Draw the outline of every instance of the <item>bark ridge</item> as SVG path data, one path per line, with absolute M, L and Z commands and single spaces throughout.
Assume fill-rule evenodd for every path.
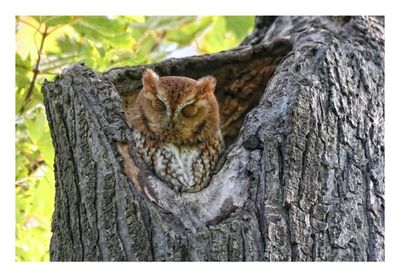
M 121 68 L 98 74 L 80 63 L 66 69 L 60 78 L 43 86 L 46 109 L 55 149 L 56 196 L 52 227 L 51 260 L 164 261 L 384 261 L 384 21 L 379 17 L 259 17 L 254 31 L 238 49 L 212 55 L 170 60 L 151 66 L 161 75 L 185 75 L 193 78 L 214 74 L 219 82 L 216 98 L 227 113 L 223 115 L 224 135 L 230 144 L 208 188 L 199 194 L 173 195 L 144 165 L 133 149 L 129 149 L 130 130 L 125 121 L 124 104 L 129 103 L 140 88 L 140 75 L 147 66 Z M 128 179 L 125 169 L 128 165 L 132 169 Z M 131 164 L 126 164 L 124 157 L 131 157 Z M 229 105 L 234 105 L 235 110 L 229 110 Z

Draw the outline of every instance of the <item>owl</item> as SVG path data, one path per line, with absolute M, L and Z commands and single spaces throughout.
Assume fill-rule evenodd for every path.
M 152 69 L 147 69 L 143 74 L 142 80 L 143 86 L 133 106 L 132 116 L 133 136 L 136 149 L 146 163 L 155 173 L 161 179 L 177 192 L 198 192 L 208 185 L 211 173 L 223 149 L 223 137 L 219 126 L 220 122 L 218 103 L 214 95 L 216 81 L 214 77 L 207 76 L 197 80 L 185 77 L 171 76 L 159 77 Z

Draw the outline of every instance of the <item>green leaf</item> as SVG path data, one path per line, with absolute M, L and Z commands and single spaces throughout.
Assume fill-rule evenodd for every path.
M 40 219 L 40 223 L 45 224 L 51 219 L 53 208 L 53 203 L 55 191 L 54 184 L 54 172 L 53 167 L 42 166 L 38 169 L 42 175 L 44 171 L 45 173 L 39 180 L 34 190 L 32 190 L 32 197 L 31 202 L 32 204 L 31 209 L 32 213 L 39 214 L 38 218 Z
M 54 150 L 51 139 L 49 127 L 46 118 L 46 116 L 43 109 L 39 109 L 35 116 L 31 119 L 25 122 L 29 136 L 32 141 L 39 149 L 41 155 L 48 165 L 52 167 L 54 160 Z
M 204 37 L 200 49 L 205 52 L 210 53 L 219 52 L 217 51 L 225 50 L 226 46 L 226 40 L 225 36 L 226 28 L 226 22 L 224 17 L 213 17 L 212 24 L 211 28 L 210 29 Z
M 129 23 L 133 21 L 140 23 L 144 23 L 145 21 L 145 16 L 123 16 L 122 18 L 126 21 L 124 22 L 129 22 Z
M 142 24 L 138 24 L 136 23 L 132 24 L 132 28 L 133 27 L 145 30 L 162 31 L 166 31 L 174 29 L 179 27 L 187 23 L 192 21 L 196 18 L 192 16 L 148 16 L 150 17 L 146 17 L 146 21 Z
M 32 68 L 30 55 L 25 59 L 23 59 L 17 52 L 16 55 L 16 108 L 16 114 L 18 114 L 23 103 L 25 96 L 25 92 L 27 91 L 31 81 L 29 75 L 31 75 L 31 66 Z
M 155 38 L 150 34 L 148 34 L 142 38 L 139 42 L 140 47 L 138 53 L 137 51 L 136 55 L 147 55 L 151 52 L 153 48 L 156 43 Z
M 66 34 L 57 38 L 57 45 L 60 49 L 60 53 L 66 54 L 67 53 L 74 53 L 79 52 L 80 48 L 83 45 L 74 38 L 70 37 L 70 36 Z
M 144 35 L 147 30 L 144 30 L 131 26 L 128 31 L 132 38 L 136 39 L 134 40 L 139 40 L 140 38 L 144 36 Z
M 93 28 L 84 24 L 83 25 L 80 21 L 73 24 L 74 29 L 84 38 L 98 41 L 102 41 L 107 37 L 95 28 Z
M 202 32 L 208 27 L 209 27 L 212 22 L 212 17 L 206 16 L 207 17 L 202 17 L 197 19 L 193 22 L 191 22 L 185 25 L 181 28 L 168 32 L 168 33 L 165 38 L 168 41 L 172 41 L 176 42 L 180 45 L 178 46 L 183 46 L 189 44 Z
M 16 82 L 17 90 L 18 92 L 25 88 L 27 89 L 30 83 L 30 79 L 27 76 L 26 70 L 22 68 L 18 67 L 17 66 L 16 75 Z
M 227 16 L 225 17 L 226 23 L 226 29 L 234 33 L 238 41 L 242 41 L 252 30 L 254 26 L 254 22 L 255 18 L 254 16 Z
M 24 60 L 17 52 L 16 57 L 16 81 L 17 91 L 19 91 L 23 88 L 24 88 L 30 83 L 30 79 L 28 78 L 28 74 L 31 73 L 31 68 L 32 68 L 30 56 L 28 55 L 27 59 Z
M 59 25 L 63 25 L 71 23 L 75 20 L 75 17 L 73 16 L 47 16 L 43 18 L 42 19 L 48 27 L 50 27 Z
M 47 165 L 51 166 L 52 168 L 54 161 L 54 150 L 52 142 L 51 137 L 49 130 L 47 131 L 45 131 L 40 142 L 36 143 L 39 148 L 41 154 Z
M 47 16 L 32 16 L 33 20 L 34 19 L 39 23 L 43 22 L 45 19 L 49 17 L 50 16 L 45 17 Z
M 23 178 L 28 175 L 28 171 L 27 167 L 30 163 L 30 161 L 26 156 L 22 155 L 22 152 L 17 150 L 16 161 L 16 180 L 19 180 Z
M 207 53 L 212 53 L 229 49 L 234 47 L 238 45 L 243 39 L 252 29 L 252 17 L 240 17 L 233 16 L 229 17 L 213 17 L 212 25 L 207 31 L 203 37 L 199 47 L 202 52 Z
M 17 54 L 16 52 L 16 63 L 17 67 L 23 68 L 26 72 L 29 72 L 31 69 L 33 65 L 32 64 L 30 55 L 28 55 L 26 59 L 23 59 L 18 52 Z
M 110 45 L 115 48 L 124 48 L 131 47 L 135 42 L 135 40 L 132 34 L 129 31 L 126 33 L 115 34 L 109 41 Z
M 37 110 L 36 114 L 35 115 L 32 119 L 26 120 L 25 125 L 26 125 L 29 136 L 35 145 L 40 140 L 43 135 L 43 131 L 46 123 L 46 121 L 44 113 Z
M 126 27 L 123 23 L 118 20 L 114 20 L 104 16 L 86 16 L 80 18 L 72 25 L 78 32 L 84 36 L 84 37 L 88 35 L 92 37 L 97 40 L 102 40 L 106 38 L 111 38 L 116 34 L 123 33 Z

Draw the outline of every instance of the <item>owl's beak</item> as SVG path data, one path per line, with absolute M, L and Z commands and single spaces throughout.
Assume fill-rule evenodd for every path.
M 168 122 L 168 126 L 170 129 L 174 129 L 176 125 L 175 122 L 176 121 L 171 120 Z
M 170 129 L 174 129 L 176 126 L 176 119 L 174 117 L 174 113 L 172 113 L 169 117 L 168 126 Z

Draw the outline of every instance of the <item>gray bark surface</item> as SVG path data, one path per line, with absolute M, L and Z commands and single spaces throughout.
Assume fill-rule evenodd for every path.
M 237 49 L 212 55 L 170 60 L 154 65 L 114 69 L 99 75 L 80 63 L 64 70 L 60 78 L 44 84 L 43 88 L 46 110 L 56 154 L 55 162 L 56 192 L 50 251 L 51 261 L 349 261 L 384 261 L 384 21 L 377 17 L 257 17 L 255 31 Z M 229 144 L 208 187 L 201 192 L 177 195 L 151 173 L 129 145 L 131 132 L 124 117 L 129 115 L 123 107 L 130 103 L 140 88 L 141 72 L 150 66 L 161 75 L 182 75 L 196 78 L 209 74 L 216 76 L 218 83 L 216 95 L 221 107 L 223 132 Z

